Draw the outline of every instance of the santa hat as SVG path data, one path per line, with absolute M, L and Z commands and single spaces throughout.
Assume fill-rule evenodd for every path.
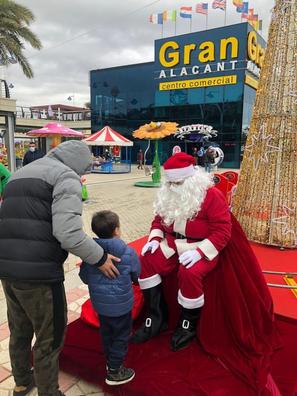
M 196 172 L 194 167 L 195 161 L 194 157 L 183 152 L 175 154 L 168 159 L 163 165 L 165 173 L 165 178 L 169 181 L 173 182 L 183 180 L 188 177 L 192 176 Z

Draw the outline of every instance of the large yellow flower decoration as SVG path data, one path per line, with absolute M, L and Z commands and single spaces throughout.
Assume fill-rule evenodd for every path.
M 173 134 L 177 131 L 177 128 L 178 124 L 174 122 L 151 122 L 150 124 L 146 124 L 142 126 L 138 129 L 133 132 L 133 136 L 140 139 L 160 139 Z

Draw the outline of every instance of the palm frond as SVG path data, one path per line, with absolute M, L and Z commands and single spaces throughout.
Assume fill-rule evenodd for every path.
M 0 0 L 0 64 L 8 65 L 11 57 L 19 63 L 26 77 L 31 78 L 33 77 L 33 72 L 29 62 L 23 53 L 26 42 L 36 49 L 41 49 L 42 45 L 37 35 L 30 30 L 28 26 L 34 21 L 34 16 L 30 9 L 11 0 Z

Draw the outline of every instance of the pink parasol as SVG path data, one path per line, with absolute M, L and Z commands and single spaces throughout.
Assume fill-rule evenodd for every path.
M 47 124 L 42 128 L 38 129 L 29 131 L 27 134 L 28 136 L 37 137 L 54 137 L 58 136 L 73 137 L 82 137 L 84 136 L 82 132 L 76 131 L 65 126 L 60 123 L 52 122 L 51 122 Z

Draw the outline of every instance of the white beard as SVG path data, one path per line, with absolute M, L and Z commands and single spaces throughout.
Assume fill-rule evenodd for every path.
M 157 195 L 154 205 L 154 213 L 160 216 L 168 227 L 170 225 L 175 221 L 185 221 L 194 218 L 200 210 L 208 189 L 214 185 L 211 176 L 203 170 L 197 167 L 195 174 L 185 179 L 183 183 L 179 185 L 171 184 L 165 181 L 162 185 Z

